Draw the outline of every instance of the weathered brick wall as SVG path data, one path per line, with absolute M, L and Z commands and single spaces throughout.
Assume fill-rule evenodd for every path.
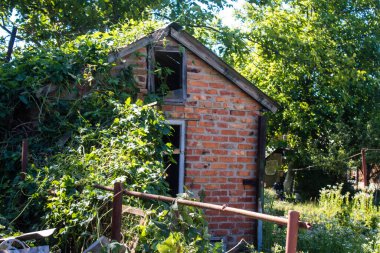
M 162 109 L 168 119 L 185 119 L 187 123 L 186 130 L 185 169 L 185 184 L 187 188 L 195 193 L 202 201 L 250 210 L 256 210 L 256 188 L 251 185 L 243 185 L 243 179 L 257 179 L 257 152 L 258 118 L 261 107 L 258 103 L 202 60 L 187 50 L 187 101 L 182 105 L 163 105 Z M 209 228 L 212 235 L 226 239 L 229 246 L 233 246 L 242 238 L 252 242 L 255 231 L 255 222 L 251 219 L 217 211 L 208 210 L 206 212 L 209 223 Z M 138 57 L 132 55 L 126 57 L 126 64 L 135 64 L 134 71 L 137 83 L 142 93 L 146 95 L 146 86 L 147 74 L 145 57 Z M 139 50 L 139 54 L 146 54 L 146 48 Z

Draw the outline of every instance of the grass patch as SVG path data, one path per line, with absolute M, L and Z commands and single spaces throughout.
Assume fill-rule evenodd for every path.
M 342 186 L 335 186 L 321 190 L 320 198 L 317 202 L 295 203 L 277 200 L 274 190 L 265 190 L 265 208 L 264 212 L 278 216 L 285 216 L 289 210 L 295 210 L 300 212 L 301 216 L 301 220 L 310 222 L 314 225 L 310 231 L 300 230 L 298 241 L 298 252 L 304 252 L 329 253 L 333 252 L 340 253 L 354 252 L 373 253 L 380 253 L 380 209 L 373 204 L 373 194 L 370 192 L 358 192 L 352 198 L 348 194 L 342 195 Z M 264 222 L 263 229 L 263 251 L 268 252 L 285 252 L 286 227 L 282 227 L 272 223 Z

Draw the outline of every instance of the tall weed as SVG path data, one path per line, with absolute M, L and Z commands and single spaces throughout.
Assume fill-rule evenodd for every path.
M 289 209 L 300 211 L 301 215 L 301 219 L 312 223 L 314 227 L 310 230 L 300 230 L 298 241 L 298 248 L 299 252 L 334 253 L 346 252 L 380 253 L 380 212 L 379 208 L 373 204 L 373 194 L 369 191 L 362 191 L 355 194 L 352 198 L 347 194 L 342 194 L 342 185 L 331 186 L 320 191 L 320 200 L 316 203 L 292 203 L 276 200 L 273 190 L 266 190 L 265 195 L 266 195 L 265 212 L 275 215 L 285 215 Z M 284 248 L 285 244 L 286 228 L 270 223 L 264 223 L 263 248 L 264 252 L 285 252 Z

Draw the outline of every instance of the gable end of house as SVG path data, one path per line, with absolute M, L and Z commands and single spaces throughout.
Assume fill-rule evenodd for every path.
M 151 34 L 144 37 L 130 44 L 122 49 L 118 52 L 110 54 L 109 58 L 109 62 L 113 62 L 120 58 L 122 58 L 142 48 L 150 45 L 166 37 L 170 37 L 177 41 L 180 44 L 193 53 L 212 67 L 237 86 L 247 94 L 262 105 L 266 109 L 274 113 L 278 110 L 279 106 L 275 101 L 264 93 L 225 62 L 191 35 L 185 31 L 184 31 L 182 27 L 176 23 L 171 23 L 165 27 L 157 30 Z

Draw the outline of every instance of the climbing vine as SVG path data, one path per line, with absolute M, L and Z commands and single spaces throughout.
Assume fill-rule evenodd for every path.
M 59 47 L 26 48 L 15 52 L 15 58 L 0 69 L 0 164 L 2 172 L 0 182 L 0 236 L 4 236 L 56 226 L 57 232 L 52 240 L 53 248 L 68 252 L 81 252 L 101 235 L 109 235 L 110 213 L 110 194 L 93 188 L 94 184 L 110 185 L 116 180 L 124 182 L 126 188 L 150 193 L 167 194 L 163 156 L 171 154 L 171 145 L 163 142 L 163 136 L 170 134 L 170 129 L 161 113 L 151 104 L 136 100 L 137 91 L 131 67 L 126 67 L 117 74 L 113 74 L 113 64 L 108 61 L 109 54 L 119 46 L 129 42 L 157 27 L 156 23 L 131 23 L 110 32 L 84 35 Z M 207 227 L 201 212 L 194 209 L 182 211 L 159 203 L 125 198 L 126 203 L 151 211 L 150 222 L 137 230 L 141 235 L 141 249 L 165 249 L 167 242 L 179 239 L 171 247 L 186 252 L 186 248 L 201 252 L 213 249 L 207 241 Z M 28 138 L 29 152 L 27 174 L 24 181 L 20 175 L 21 140 Z M 166 217 L 179 222 L 162 221 Z M 167 233 L 159 233 L 165 225 Z M 124 232 L 128 234 L 130 229 L 127 225 Z M 181 219 L 189 224 L 185 227 Z

